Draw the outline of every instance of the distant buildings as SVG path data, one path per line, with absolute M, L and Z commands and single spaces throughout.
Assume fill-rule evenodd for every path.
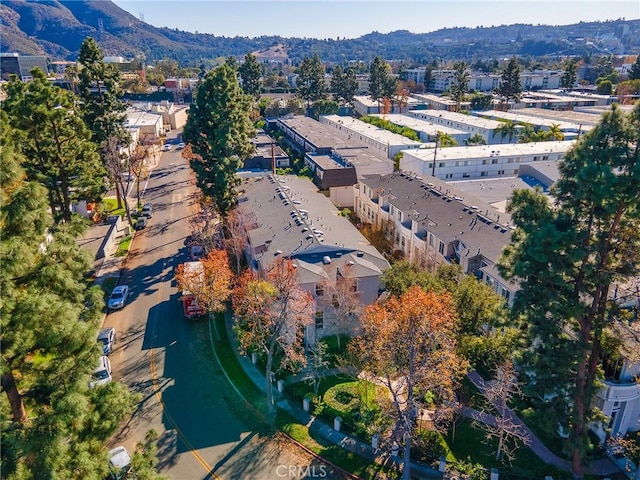
M 36 67 L 43 71 L 45 74 L 49 74 L 48 61 L 46 56 L 32 55 L 20 55 L 16 53 L 0 53 L 0 75 L 2 80 L 8 81 L 11 75 L 16 75 L 24 81 L 31 79 L 31 70 Z

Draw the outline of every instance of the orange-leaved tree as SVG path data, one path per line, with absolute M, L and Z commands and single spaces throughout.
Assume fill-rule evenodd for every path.
M 241 353 L 256 352 L 266 356 L 265 380 L 267 408 L 270 415 L 275 413 L 271 378 L 272 376 L 274 355 L 279 348 L 282 353 L 282 366 L 301 364 L 306 362 L 303 349 L 304 328 L 311 321 L 313 312 L 313 297 L 299 287 L 297 271 L 293 263 L 283 258 L 278 258 L 271 266 L 264 278 L 259 278 L 250 270 L 245 271 L 234 290 L 232 298 L 235 315 L 235 330 L 239 338 Z
M 405 465 L 402 478 L 409 479 L 409 464 L 411 448 L 411 436 L 416 426 L 416 422 L 422 399 L 429 393 L 438 404 L 446 406 L 454 401 L 456 381 L 466 372 L 466 362 L 456 357 L 456 339 L 457 321 L 453 301 L 448 293 L 428 292 L 415 285 L 398 297 L 393 296 L 386 302 L 373 304 L 366 308 L 362 321 L 362 334 L 349 345 L 361 369 L 387 388 L 391 396 L 390 414 L 394 419 L 393 439 L 403 446 Z
M 194 297 L 197 303 L 205 309 L 208 313 L 212 313 L 224 311 L 232 292 L 232 286 L 234 275 L 229 265 L 228 253 L 224 250 L 211 250 L 209 254 L 199 260 L 203 268 L 197 269 L 188 268 L 187 264 L 181 264 L 176 268 L 175 277 L 180 291 L 187 292 Z

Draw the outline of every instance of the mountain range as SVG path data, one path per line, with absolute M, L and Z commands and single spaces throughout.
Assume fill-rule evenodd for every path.
M 355 39 L 328 39 L 286 38 L 278 36 L 246 37 L 227 37 L 155 27 L 138 19 L 109 0 L 2 0 L 0 7 L 1 29 L 0 52 L 47 55 L 51 60 L 75 60 L 83 40 L 88 36 L 94 37 L 106 55 L 129 57 L 142 56 L 149 62 L 172 57 L 181 65 L 196 64 L 206 59 L 243 55 L 252 52 L 264 60 L 274 59 L 295 64 L 305 57 L 317 53 L 324 62 L 369 61 L 377 54 L 388 60 L 395 59 L 424 64 L 435 59 L 486 59 L 516 55 L 533 57 L 545 55 L 584 55 L 594 53 L 640 53 L 640 20 L 613 20 L 601 22 L 585 22 L 561 26 L 519 24 L 470 28 L 455 27 L 419 34 L 401 30 L 385 34 L 373 32 Z

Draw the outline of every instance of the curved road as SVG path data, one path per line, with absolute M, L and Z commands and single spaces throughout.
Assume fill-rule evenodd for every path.
M 112 440 L 111 445 L 124 444 L 131 452 L 149 428 L 154 428 L 160 434 L 158 455 L 160 471 L 173 479 L 234 479 L 337 478 L 306 454 L 279 439 L 254 430 L 250 414 L 240 410 L 242 403 L 223 377 L 211 351 L 207 323 L 185 320 L 173 277 L 174 267 L 188 259 L 185 241 L 190 231 L 189 221 L 198 211 L 196 192 L 192 173 L 179 151 L 172 150 L 161 155 L 158 166 L 153 170 L 144 194 L 144 201 L 153 204 L 154 214 L 147 227 L 136 234 L 129 256 L 125 262 L 120 282 L 129 284 L 131 291 L 129 301 L 123 310 L 108 315 L 104 326 L 114 326 L 117 331 L 116 346 L 110 358 L 115 377 L 143 396 L 137 409 Z

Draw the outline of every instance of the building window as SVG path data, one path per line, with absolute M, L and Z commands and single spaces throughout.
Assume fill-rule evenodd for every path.
M 498 175 L 503 175 L 505 171 L 503 170 L 498 170 Z
M 480 174 L 481 177 L 486 177 L 488 174 L 488 172 L 486 171 L 482 171 Z
M 491 161 L 492 164 L 496 164 L 498 163 L 498 159 L 497 158 L 493 158 Z
M 462 174 L 462 178 L 470 178 L 470 173 L 466 172 Z
M 450 174 L 445 174 L 445 179 L 449 179 L 453 178 L 453 174 L 449 173 Z
M 512 158 L 508 158 L 507 163 L 513 163 L 514 159 Z
M 315 288 L 315 292 L 317 297 L 325 295 L 324 294 L 324 289 L 322 284 L 316 284 Z
M 485 165 L 489 164 L 488 163 L 488 161 L 489 160 L 486 159 L 482 160 L 482 164 Z
M 440 240 L 438 250 L 441 255 L 444 255 L 444 243 L 441 241 Z
M 469 161 L 464 161 L 463 164 L 464 166 L 468 166 L 469 165 Z
M 540 157 L 538 156 L 534 156 L 533 159 L 533 161 L 539 161 Z
M 315 325 L 316 329 L 323 329 L 324 327 L 324 312 L 322 311 L 317 311 L 315 314 Z

